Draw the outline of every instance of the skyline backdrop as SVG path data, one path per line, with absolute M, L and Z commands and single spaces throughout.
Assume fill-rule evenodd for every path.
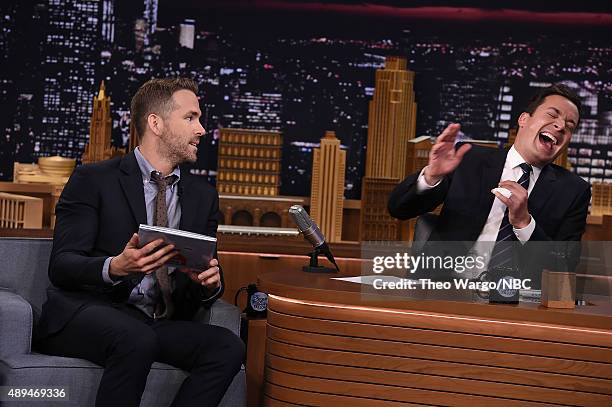
M 415 90 L 417 105 L 417 135 L 435 137 L 450 122 L 460 122 L 464 138 L 504 141 L 534 89 L 560 80 L 577 90 L 585 105 L 579 128 L 570 144 L 569 159 L 574 171 L 590 182 L 612 182 L 612 52 L 610 26 L 574 26 L 568 29 L 561 25 L 447 22 L 391 20 L 365 16 L 279 10 L 255 13 L 249 8 L 197 8 L 194 2 L 142 1 L 27 0 L 1 3 L 0 60 L 4 69 L 0 72 L 0 180 L 11 180 L 13 162 L 34 162 L 37 157 L 56 154 L 79 158 L 88 139 L 92 99 L 103 79 L 112 101 L 114 145 L 124 146 L 129 132 L 129 104 L 132 95 L 140 85 L 153 76 L 189 76 L 199 83 L 203 125 L 208 133 L 201 141 L 198 161 L 191 171 L 215 181 L 219 128 L 226 127 L 280 131 L 284 137 L 281 195 L 309 195 L 312 151 L 327 130 L 335 131 L 347 155 L 345 197 L 359 200 L 367 145 L 368 105 L 374 91 L 374 71 L 383 66 L 385 55 L 405 56 L 409 69 L 415 71 Z

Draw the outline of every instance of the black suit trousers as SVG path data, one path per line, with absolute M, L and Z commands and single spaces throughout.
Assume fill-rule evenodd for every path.
M 217 406 L 231 382 L 243 363 L 245 348 L 240 338 L 226 328 L 191 321 L 153 320 L 131 305 L 114 306 L 97 304 L 85 307 L 59 332 L 43 340 L 39 345 L 44 352 L 53 355 L 83 358 L 105 367 L 96 398 L 96 407 L 138 407 L 145 386 L 150 368 L 154 361 L 166 363 L 189 372 L 171 406 Z

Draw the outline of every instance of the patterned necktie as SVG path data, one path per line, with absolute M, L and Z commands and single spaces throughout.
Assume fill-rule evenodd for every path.
M 167 186 L 172 184 L 176 180 L 177 176 L 173 175 L 164 178 L 160 172 L 156 171 L 151 171 L 151 179 L 157 184 L 158 190 L 155 202 L 154 221 L 156 226 L 168 227 L 168 218 L 166 200 L 166 192 Z M 155 276 L 159 286 L 162 296 L 163 302 L 157 302 L 155 313 L 155 318 L 170 318 L 174 311 L 172 300 L 170 282 L 167 266 L 162 266 L 155 271 Z
M 496 242 L 491 255 L 491 259 L 489 263 L 489 269 L 497 267 L 509 266 L 512 261 L 512 248 L 514 247 L 514 243 L 517 239 L 512 226 L 509 221 L 508 209 L 506 208 L 504 216 L 497 235 Z M 517 182 L 528 191 L 530 176 L 532 169 L 531 164 L 523 163 L 519 165 L 523 173 Z

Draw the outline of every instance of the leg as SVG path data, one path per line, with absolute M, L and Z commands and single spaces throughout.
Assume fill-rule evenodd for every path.
M 192 406 L 217 406 L 222 398 L 234 377 L 240 369 L 245 355 L 245 348 L 241 339 L 226 328 L 189 321 L 162 321 L 153 323 L 152 327 L 157 335 L 159 347 L 159 355 L 157 360 L 180 368 L 190 372 L 190 376 L 184 381 L 172 405 L 173 407 Z
M 43 351 L 48 354 L 86 359 L 104 367 L 104 372 L 97 392 L 96 407 L 118 407 L 125 406 L 138 407 L 151 365 L 157 356 L 158 345 L 155 333 L 147 324 L 123 311 L 105 305 L 92 305 L 82 310 L 58 333 L 42 341 L 41 346 Z

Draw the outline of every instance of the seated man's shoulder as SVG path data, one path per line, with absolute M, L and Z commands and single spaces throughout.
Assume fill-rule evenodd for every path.
M 99 190 L 117 185 L 118 172 L 120 158 L 113 158 L 113 159 L 92 163 L 84 164 L 76 167 L 69 179 L 64 189 L 64 192 L 75 192 L 81 197 L 86 195 L 81 194 L 85 191 L 91 192 L 87 196 L 94 197 L 94 191 Z
M 93 176 L 99 177 L 108 175 L 113 173 L 115 169 L 118 169 L 121 161 L 121 157 L 116 157 L 111 159 L 97 162 L 93 163 L 84 164 L 79 166 L 75 169 L 75 173 L 79 173 L 80 175 Z
M 187 170 L 181 167 L 181 178 L 185 177 L 186 181 L 188 181 L 191 188 L 197 188 L 200 192 L 208 194 L 213 194 L 217 195 L 218 193 L 215 187 L 210 184 L 205 176 L 196 175 L 192 174 Z
M 197 175 L 187 172 L 186 174 L 181 168 L 181 176 L 188 177 L 192 183 L 199 186 L 203 188 L 215 189 L 209 182 L 206 176 Z
M 549 164 L 551 168 L 555 171 L 555 174 L 558 180 L 564 183 L 564 185 L 573 186 L 577 189 L 583 190 L 590 188 L 590 183 L 585 180 L 581 177 L 565 168 L 555 164 Z

